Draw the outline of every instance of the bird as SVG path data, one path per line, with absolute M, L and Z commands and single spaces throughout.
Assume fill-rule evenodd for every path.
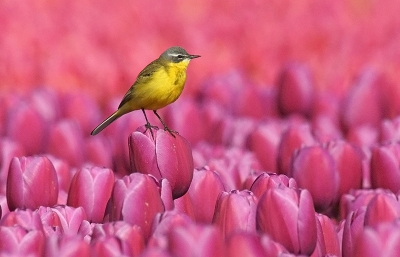
M 116 111 L 96 127 L 91 133 L 91 135 L 96 135 L 114 121 L 123 115 L 136 110 L 142 110 L 146 121 L 145 128 L 150 130 L 151 134 L 153 135 L 152 129 L 157 127 L 150 124 L 146 115 L 145 110 L 152 110 L 164 127 L 164 131 L 168 131 L 174 138 L 177 132 L 168 128 L 157 112 L 157 110 L 162 108 L 176 101 L 183 91 L 186 80 L 186 71 L 190 61 L 201 56 L 188 54 L 186 50 L 178 46 L 174 46 L 169 48 L 160 55 L 159 58 L 153 61 L 144 68 L 138 75 L 134 83 L 125 94 Z

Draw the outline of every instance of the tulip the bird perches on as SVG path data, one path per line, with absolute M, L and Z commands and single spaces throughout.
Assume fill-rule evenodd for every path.
M 186 81 L 186 73 L 187 67 L 191 59 L 201 57 L 198 55 L 190 55 L 182 47 L 171 47 L 161 54 L 160 57 L 149 64 L 140 72 L 135 82 L 127 92 L 115 112 L 95 128 L 90 135 L 96 135 L 115 120 L 123 115 L 132 111 L 141 109 L 146 119 L 146 129 L 151 129 L 155 127 L 150 124 L 146 115 L 145 110 L 152 110 L 164 126 L 164 130 L 168 131 L 171 135 L 175 137 L 174 132 L 168 128 L 157 112 L 157 110 L 166 106 L 177 100 L 181 94 Z

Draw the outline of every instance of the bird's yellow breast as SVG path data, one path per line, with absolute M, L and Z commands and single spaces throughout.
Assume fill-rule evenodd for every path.
M 145 79 L 138 79 L 132 90 L 132 101 L 131 103 L 135 109 L 145 108 L 143 109 L 156 110 L 162 108 L 178 99 L 184 87 L 186 80 L 186 71 L 189 61 L 183 61 L 179 63 L 165 63 L 156 69 Z

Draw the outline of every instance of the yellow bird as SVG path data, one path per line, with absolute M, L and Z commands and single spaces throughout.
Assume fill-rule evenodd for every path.
M 149 64 L 140 72 L 136 80 L 127 92 L 115 112 L 95 128 L 90 135 L 96 135 L 115 120 L 123 115 L 132 111 L 141 109 L 146 119 L 146 128 L 151 130 L 154 126 L 150 124 L 144 110 L 153 110 L 154 114 L 156 115 L 163 125 L 165 130 L 175 137 L 174 132 L 168 128 L 156 111 L 172 103 L 178 99 L 182 92 L 186 81 L 186 73 L 187 67 L 191 59 L 201 57 L 198 55 L 189 55 L 186 50 L 180 47 L 176 46 L 168 49 L 160 55 L 160 57 Z

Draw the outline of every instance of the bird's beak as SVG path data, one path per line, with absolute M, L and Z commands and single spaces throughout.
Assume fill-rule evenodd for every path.
M 198 55 L 189 55 L 189 59 L 194 59 L 202 56 Z

